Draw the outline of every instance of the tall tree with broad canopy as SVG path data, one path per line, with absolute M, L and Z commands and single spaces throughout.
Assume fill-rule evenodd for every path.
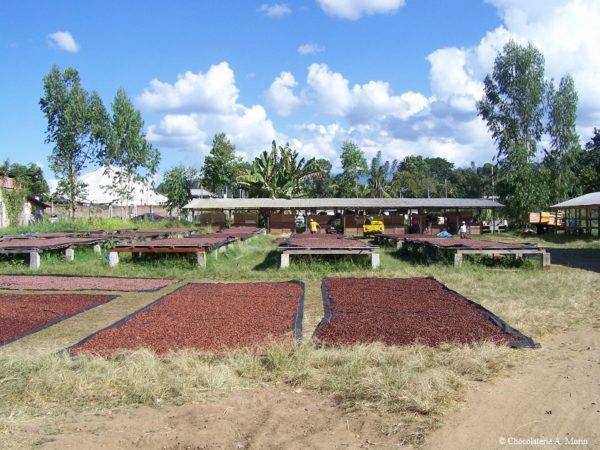
M 428 198 L 437 196 L 438 182 L 432 174 L 432 170 L 426 158 L 419 156 L 407 156 L 399 163 L 398 168 L 394 175 L 393 182 L 394 188 L 398 196 L 403 197 L 417 198 L 424 197 Z
M 484 98 L 477 103 L 478 113 L 486 123 L 498 148 L 497 155 L 500 174 L 498 189 L 501 199 L 506 205 L 508 215 L 517 222 L 521 222 L 524 214 L 529 211 L 538 209 L 543 205 L 546 195 L 546 186 L 533 164 L 544 129 L 543 123 L 546 83 L 544 79 L 544 58 L 541 52 L 531 44 L 522 46 L 511 40 L 496 58 L 492 74 L 485 77 L 484 84 Z
M 195 168 L 182 165 L 178 165 L 165 172 L 162 183 L 160 185 L 160 192 L 168 198 L 165 206 L 170 215 L 175 210 L 180 211 L 191 199 L 191 189 L 198 185 L 200 180 L 200 174 Z
M 595 192 L 600 191 L 600 128 L 595 128 L 592 138 L 586 143 L 585 148 L 579 155 L 577 162 L 577 175 L 582 188 L 583 193 Z
M 547 179 L 549 186 L 549 199 L 551 204 L 559 203 L 569 198 L 579 195 L 580 191 L 575 170 L 577 159 L 581 150 L 579 139 L 576 129 L 577 109 L 578 98 L 573 79 L 569 74 L 560 79 L 558 90 L 554 89 L 554 83 L 550 82 L 548 88 L 548 121 L 547 132 L 550 138 L 550 148 L 545 150 L 544 164 L 548 173 Z
M 305 197 L 307 193 L 308 182 L 322 175 L 322 169 L 316 162 L 314 158 L 308 160 L 299 157 L 299 153 L 295 150 L 291 149 L 288 144 L 278 147 L 274 140 L 270 151 L 265 151 L 256 157 L 249 169 L 237 178 L 238 184 L 248 190 L 251 196 L 256 197 L 283 198 Z
M 43 79 L 44 89 L 44 95 L 39 101 L 41 109 L 47 120 L 46 138 L 44 142 L 53 144 L 52 152 L 49 158 L 50 167 L 59 179 L 56 191 L 57 196 L 66 199 L 70 212 L 71 218 L 74 219 L 77 205 L 82 199 L 86 192 L 86 186 L 80 179 L 82 171 L 92 160 L 95 146 L 98 142 L 94 124 L 98 123 L 97 110 L 94 105 L 100 102 L 99 96 L 94 93 L 90 96 L 82 86 L 77 70 L 69 67 L 62 72 L 58 66 L 54 65 L 51 70 Z
M 125 205 L 129 205 L 132 200 L 136 184 L 141 183 L 147 186 L 156 173 L 160 160 L 160 152 L 148 142 L 143 130 L 144 124 L 141 114 L 135 107 L 121 87 L 117 92 L 111 105 L 111 113 L 110 117 L 100 103 L 94 103 L 95 116 L 101 118 L 95 134 L 101 136 L 101 143 L 97 156 L 99 163 L 105 167 L 105 171 L 113 177 L 111 184 L 104 188 L 119 198 Z
M 338 197 L 359 197 L 362 192 L 359 184 L 360 178 L 367 175 L 368 171 L 367 161 L 362 150 L 353 142 L 349 141 L 345 141 L 342 145 L 341 160 L 342 170 L 341 174 L 337 176 L 338 192 Z
M 236 178 L 240 173 L 244 165 L 242 159 L 235 154 L 235 146 L 227 137 L 224 133 L 216 133 L 213 139 L 212 146 L 209 154 L 204 158 L 203 179 L 203 183 L 206 188 L 212 192 L 217 193 L 223 193 L 227 194 L 231 191 L 235 184 Z

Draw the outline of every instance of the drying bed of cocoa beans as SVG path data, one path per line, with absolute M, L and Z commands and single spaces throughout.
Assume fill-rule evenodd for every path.
M 71 354 L 85 353 L 109 357 L 120 349 L 149 348 L 160 355 L 175 350 L 190 348 L 216 352 L 239 347 L 253 347 L 271 338 L 299 338 L 301 331 L 302 309 L 304 288 L 299 282 L 260 282 L 256 283 L 207 283 L 186 285 L 120 321 L 92 335 L 69 349 Z
M 315 331 L 315 338 L 318 346 L 340 346 L 376 342 L 381 342 L 388 345 L 406 345 L 414 343 L 435 346 L 445 342 L 464 343 L 487 340 L 516 347 L 534 347 L 535 343 L 531 339 L 509 326 L 486 309 L 451 290 L 432 278 L 387 279 L 377 278 L 327 278 L 322 282 L 325 316 Z
M 59 291 L 95 290 L 110 291 L 133 292 L 145 292 L 156 291 L 177 282 L 177 280 L 163 279 L 107 277 L 89 276 L 85 277 L 58 275 L 0 275 L 0 289 L 13 290 L 36 290 Z
M 357 239 L 348 238 L 343 236 L 322 234 L 293 234 L 293 235 L 279 243 L 283 247 L 300 247 L 310 249 L 350 249 L 363 248 L 367 249 L 371 247 L 364 242 Z
M 516 243 L 508 243 L 493 241 L 488 241 L 469 239 L 468 238 L 464 239 L 455 237 L 449 238 L 439 238 L 428 235 L 409 236 L 405 236 L 405 240 L 410 242 L 423 243 L 445 248 L 458 247 L 468 249 L 524 249 L 532 247 L 532 245 Z
M 0 345 L 3 345 L 40 330 L 66 319 L 74 315 L 107 302 L 115 298 L 114 296 L 101 295 L 67 294 L 52 295 L 44 294 L 0 294 Z

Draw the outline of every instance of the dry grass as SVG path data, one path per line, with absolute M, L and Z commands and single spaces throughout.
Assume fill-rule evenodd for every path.
M 187 351 L 160 358 L 145 350 L 123 353 L 111 359 L 82 357 L 74 360 L 54 355 L 41 357 L 5 356 L 0 358 L 0 430 L 7 433 L 22 421 L 36 416 L 86 410 L 97 411 L 128 405 L 182 404 L 198 400 L 208 392 L 221 392 L 236 388 L 246 388 L 262 384 L 298 386 L 332 396 L 342 407 L 349 409 L 364 409 L 399 414 L 407 424 L 411 441 L 417 440 L 436 422 L 443 411 L 460 399 L 463 386 L 470 381 L 488 379 L 513 366 L 520 353 L 488 343 L 467 346 L 446 345 L 436 348 L 419 346 L 387 347 L 377 344 L 337 350 L 317 350 L 308 345 L 298 348 L 290 344 L 271 344 L 259 353 L 240 351 L 223 356 Z

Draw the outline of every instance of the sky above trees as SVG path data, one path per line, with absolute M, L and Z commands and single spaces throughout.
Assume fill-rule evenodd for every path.
M 50 147 L 44 143 L 45 121 L 38 107 L 43 77 L 53 63 L 78 68 L 85 89 L 97 90 L 107 104 L 118 88 L 122 86 L 142 112 L 149 140 L 162 151 L 162 170 L 179 163 L 201 165 L 216 133 L 226 132 L 240 156 L 250 159 L 269 148 L 271 141 L 288 142 L 305 157 L 329 158 L 339 171 L 341 142 L 352 140 L 364 150 L 369 160 L 381 151 L 384 159 L 402 159 L 409 154 L 446 158 L 459 166 L 489 161 L 497 152 L 483 121 L 477 116 L 476 103 L 483 95 L 483 76 L 491 71 L 496 54 L 511 38 L 521 43 L 532 42 L 545 56 L 547 78 L 558 79 L 567 72 L 572 75 L 579 96 L 578 129 L 583 144 L 589 140 L 594 126 L 600 126 L 600 2 L 592 0 L 502 0 L 478 1 L 388 0 L 242 1 L 170 2 L 46 2 L 6 0 L 0 3 L 0 54 L 6 70 L 0 71 L 0 145 L 3 157 L 19 162 L 37 161 L 47 170 Z

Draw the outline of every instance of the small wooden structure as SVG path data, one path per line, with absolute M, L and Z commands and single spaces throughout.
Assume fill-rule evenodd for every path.
M 564 211 L 564 225 L 565 233 L 576 235 L 584 235 L 600 237 L 600 192 L 592 192 L 551 206 L 552 210 Z
M 346 237 L 327 235 L 294 235 L 282 241 L 279 247 L 280 257 L 280 268 L 283 269 L 289 267 L 291 255 L 333 256 L 340 255 L 365 255 L 371 257 L 371 266 L 374 270 L 380 266 L 380 257 L 379 253 L 374 252 L 375 247 L 359 240 Z

